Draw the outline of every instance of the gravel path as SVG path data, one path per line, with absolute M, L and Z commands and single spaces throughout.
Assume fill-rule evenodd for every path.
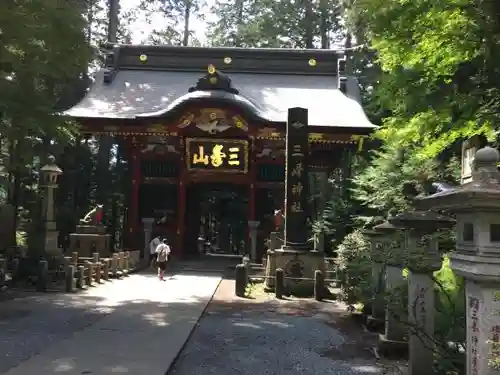
M 83 298 L 78 302 L 74 296 L 43 295 L 35 297 L 28 297 L 13 301 L 7 301 L 0 305 L 0 374 L 6 372 L 51 345 L 61 340 L 69 337 L 76 332 L 100 320 L 105 315 L 100 311 L 89 308 L 88 303 L 93 303 Z
M 355 358 L 344 349 L 352 345 L 353 340 L 335 328 L 335 324 L 328 324 L 323 313 L 308 308 L 297 308 L 297 304 L 286 302 L 282 304 L 275 301 L 253 302 L 236 301 L 229 294 L 234 295 L 234 283 L 225 279 L 227 299 L 218 290 L 213 301 L 176 362 L 169 372 L 169 375 L 234 375 L 238 374 L 245 375 L 265 374 L 274 375 L 309 375 L 326 374 L 349 375 L 380 375 L 385 373 L 383 369 L 375 364 L 375 359 L 368 359 L 367 355 L 359 357 L 360 351 L 357 351 Z M 331 310 L 333 305 L 323 304 Z M 224 289 L 224 284 L 218 288 Z
M 346 361 L 333 360 L 320 354 L 330 348 L 342 345 L 344 339 L 338 331 L 328 328 L 320 319 L 312 318 L 279 316 L 274 313 L 249 312 L 230 316 L 218 315 L 208 315 L 203 318 L 171 372 L 172 375 L 205 375 L 212 374 L 223 375 L 288 374 L 286 375 L 325 374 L 352 375 L 371 374 L 380 374 L 379 370 L 372 366 L 352 366 Z

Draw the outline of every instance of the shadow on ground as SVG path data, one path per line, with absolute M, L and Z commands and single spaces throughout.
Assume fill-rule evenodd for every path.
M 154 271 L 133 275 L 122 280 L 116 280 L 91 288 L 86 293 L 68 294 L 36 294 L 19 298 L 0 304 L 0 374 L 6 372 L 30 358 L 42 352 L 48 356 L 58 358 L 52 365 L 54 373 L 86 373 L 103 374 L 120 372 L 137 373 L 148 373 L 148 368 L 138 368 L 149 361 L 134 361 L 134 348 L 140 347 L 135 353 L 152 359 L 159 357 L 163 360 L 162 375 L 170 363 L 165 350 L 165 338 L 183 334 L 187 337 L 212 295 L 200 298 L 196 291 L 196 283 L 203 283 L 204 277 L 214 276 L 215 272 L 205 272 L 201 275 L 193 270 L 174 275 L 179 270 L 172 270 L 169 281 L 163 282 L 158 280 Z M 96 356 L 116 357 L 115 366 L 99 367 L 99 361 L 95 360 Z M 189 332 L 181 332 L 181 327 L 189 327 Z M 63 340 L 74 336 L 77 340 Z M 61 342 L 69 343 L 61 348 Z M 31 375 L 30 371 L 22 375 Z M 59 352 L 49 353 L 55 350 Z

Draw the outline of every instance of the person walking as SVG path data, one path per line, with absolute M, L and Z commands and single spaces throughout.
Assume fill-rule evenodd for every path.
M 156 263 L 157 255 L 156 250 L 158 246 L 161 242 L 159 236 L 155 236 L 150 242 L 149 246 L 150 252 L 150 257 L 149 259 L 150 265 L 153 269 L 154 268 L 156 267 Z
M 171 250 L 166 239 L 163 239 L 156 249 L 157 258 L 158 272 L 158 276 L 160 280 L 164 281 L 164 276 L 168 260 L 168 257 L 171 252 Z

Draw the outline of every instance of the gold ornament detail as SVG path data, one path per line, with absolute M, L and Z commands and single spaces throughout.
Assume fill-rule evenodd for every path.
M 232 60 L 232 58 L 230 57 L 225 57 L 224 59 L 224 63 L 227 64 L 231 64 Z
M 144 63 L 145 62 L 148 60 L 148 56 L 146 54 L 142 54 L 139 56 L 139 60 Z
M 318 64 L 317 63 L 316 59 L 312 58 L 308 61 L 309 66 L 314 67 Z

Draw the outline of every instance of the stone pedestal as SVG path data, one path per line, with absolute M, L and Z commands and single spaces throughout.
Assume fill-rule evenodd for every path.
M 408 310 L 410 328 L 409 347 L 409 355 L 410 359 L 409 366 L 409 375 L 424 375 L 433 373 L 433 351 L 434 345 L 432 339 L 434 335 L 434 328 L 435 310 L 434 301 L 435 297 L 434 288 L 434 284 L 431 274 L 416 273 L 410 271 L 408 277 L 409 293 Z
M 439 229 L 451 228 L 455 223 L 454 219 L 427 210 L 416 210 L 399 214 L 390 221 L 395 225 L 406 229 L 406 239 L 408 255 L 407 265 L 409 270 L 408 283 L 408 307 L 409 339 L 409 375 L 425 375 L 433 373 L 434 363 L 434 345 L 433 341 L 434 333 L 435 308 L 434 303 L 434 283 L 432 279 L 433 272 L 439 270 L 441 266 L 441 259 L 438 252 L 438 244 L 433 235 Z
M 498 375 L 500 371 L 494 369 L 490 367 L 489 362 L 500 357 L 500 282 L 494 284 L 475 281 L 473 280 L 466 280 L 466 320 L 467 334 L 466 338 L 467 346 L 467 375 Z
M 385 310 L 385 330 L 382 339 L 388 341 L 399 343 L 406 343 L 408 334 L 406 325 L 401 322 L 401 319 L 405 320 L 405 317 L 395 317 L 391 310 L 391 306 L 387 306 Z M 385 283 L 385 290 L 389 293 L 395 289 L 405 285 L 406 281 L 402 274 L 403 268 L 402 264 L 389 264 L 386 266 Z
M 371 313 L 368 317 L 368 324 L 371 328 L 376 329 L 385 323 L 384 292 L 384 274 L 385 270 L 384 247 L 384 233 L 375 231 L 365 231 L 363 234 L 370 240 L 370 255 L 372 263 L 372 292 Z
M 387 222 L 374 227 L 375 231 L 383 234 L 383 244 L 385 264 L 384 287 L 384 291 L 389 294 L 397 288 L 403 287 L 406 283 L 402 273 L 406 259 L 406 249 L 403 236 L 399 228 Z M 379 350 L 384 353 L 389 353 L 394 354 L 399 353 L 404 354 L 407 350 L 407 338 L 408 334 L 406 325 L 402 323 L 406 318 L 406 316 L 395 317 L 392 304 L 385 304 L 384 322 L 385 328 L 384 333 L 379 336 Z
M 252 262 L 260 263 L 260 261 L 257 257 L 257 229 L 260 223 L 259 221 L 248 221 L 249 232 L 250 242 L 250 253 Z
M 141 250 L 141 258 L 150 253 L 149 245 L 152 239 L 152 235 L 154 220 L 154 218 L 142 218 L 143 227 L 144 233 L 144 248 L 142 252 Z
M 78 253 L 79 257 L 91 257 L 93 253 L 99 253 L 99 257 L 109 257 L 111 253 L 110 248 L 110 235 L 105 233 L 106 231 L 104 226 L 80 225 L 76 229 L 76 233 L 70 234 L 70 251 Z
M 268 263 L 273 263 L 274 267 L 274 275 L 276 269 L 280 268 L 284 270 L 284 284 L 286 292 L 298 296 L 312 296 L 314 287 L 314 274 L 317 269 L 324 273 L 325 268 L 324 253 L 315 251 L 303 251 L 290 249 L 283 247 L 274 251 L 268 257 Z

